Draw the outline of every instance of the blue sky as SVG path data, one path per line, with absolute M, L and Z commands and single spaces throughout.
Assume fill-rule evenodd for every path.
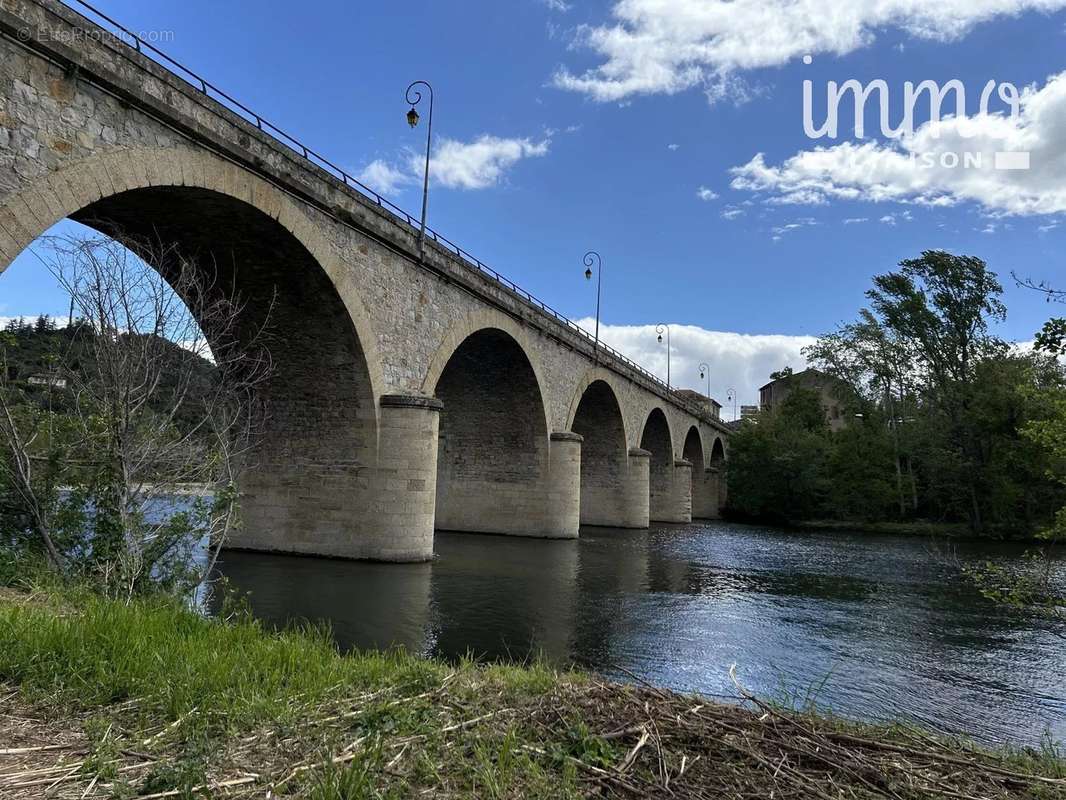
M 804 340 L 855 316 L 872 276 L 925 249 L 940 248 L 982 256 L 1003 278 L 1010 317 L 1000 333 L 1011 340 L 1028 340 L 1050 314 L 1041 297 L 1013 286 L 1010 271 L 1065 284 L 1062 214 L 1066 209 L 1066 83 L 1053 80 L 1066 66 L 1066 0 L 884 0 L 878 3 L 855 0 L 624 0 L 586 3 L 540 0 L 442 2 L 270 4 L 244 2 L 99 0 L 99 7 L 134 30 L 163 31 L 165 50 L 355 174 L 364 173 L 401 206 L 417 212 L 421 191 L 409 164 L 425 133 L 406 126 L 403 90 L 412 79 L 428 79 L 436 90 L 435 130 L 440 158 L 430 195 L 429 222 L 434 227 L 564 313 L 582 319 L 594 311 L 595 287 L 584 282 L 581 255 L 592 247 L 605 255 L 604 336 L 655 370 L 665 372 L 665 356 L 648 327 L 662 321 L 675 324 L 674 382 L 699 387 L 695 364 L 711 361 L 713 394 L 737 385 L 744 403 L 771 370 L 792 361 Z M 894 120 L 899 118 L 904 81 L 961 79 L 972 111 L 988 79 L 1029 87 L 1017 120 L 995 117 L 970 140 L 978 150 L 1003 133 L 1009 149 L 1031 149 L 1031 168 L 1025 175 L 910 167 L 898 158 L 902 146 L 868 134 L 878 126 L 870 107 L 867 139 L 854 139 L 847 121 L 838 140 L 811 141 L 803 132 L 802 80 L 812 79 L 823 119 L 826 80 L 887 81 Z M 42 269 L 24 254 L 0 280 L 0 316 L 60 310 L 64 303 Z M 928 147 L 939 152 L 955 141 L 950 132 Z

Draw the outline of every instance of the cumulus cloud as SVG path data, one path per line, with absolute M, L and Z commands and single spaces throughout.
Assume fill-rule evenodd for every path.
M 508 170 L 522 159 L 547 155 L 551 142 L 551 131 L 538 142 L 528 137 L 506 138 L 483 134 L 469 143 L 445 138 L 436 141 L 431 160 L 431 179 L 438 186 L 472 190 L 489 188 L 499 184 Z M 377 159 L 369 163 L 358 176 L 359 181 L 374 190 L 384 194 L 392 193 L 410 184 L 421 183 L 424 167 L 424 153 L 408 151 L 399 163 L 390 163 L 382 159 Z M 577 131 L 580 126 L 570 126 L 567 133 Z
M 868 217 L 853 217 L 851 218 L 845 218 L 842 223 L 845 225 L 859 224 L 864 223 L 868 221 Z
M 611 23 L 579 28 L 577 43 L 594 51 L 601 63 L 577 75 L 564 67 L 555 72 L 554 85 L 584 94 L 602 103 L 642 94 L 674 94 L 700 85 L 711 102 L 725 98 L 743 101 L 752 94 L 735 74 L 741 71 L 781 65 L 804 54 L 844 55 L 871 44 L 879 33 L 892 28 L 926 40 L 956 40 L 984 21 L 1029 11 L 1051 12 L 1066 7 L 1066 0 L 875 0 L 615 0 Z
M 712 190 L 701 185 L 697 190 L 696 194 L 699 199 L 706 202 L 718 199 L 719 195 Z
M 831 200 L 886 201 L 940 207 L 966 202 L 976 203 L 992 215 L 1036 215 L 1066 212 L 1066 160 L 1061 157 L 1066 144 L 1066 72 L 1051 76 L 1043 87 L 1030 86 L 1022 92 L 1017 118 L 1000 113 L 927 122 L 910 135 L 893 142 L 874 141 L 848 142 L 799 152 L 776 165 L 768 163 L 761 152 L 745 164 L 732 169 L 732 188 L 759 193 L 769 202 L 817 205 Z M 1029 153 L 1029 169 L 997 168 L 997 153 Z
M 522 159 L 547 155 L 550 145 L 550 138 L 536 143 L 531 138 L 503 138 L 485 134 L 468 143 L 450 139 L 442 139 L 437 143 L 431 162 L 431 179 L 436 183 L 450 188 L 473 189 L 484 189 L 498 184 L 506 171 Z M 423 157 L 413 153 L 409 158 L 408 169 L 416 172 L 424 167 Z
M 726 391 L 732 387 L 738 391 L 738 406 L 758 403 L 758 388 L 768 382 L 770 372 L 789 366 L 798 371 L 807 366 L 799 350 L 815 341 L 814 337 L 770 334 L 758 335 L 713 331 L 690 325 L 671 325 L 671 383 L 679 388 L 687 388 L 706 393 L 707 383 L 699 378 L 699 363 L 710 365 L 711 395 L 726 407 Z M 654 325 L 605 325 L 601 322 L 600 331 L 601 339 L 664 380 L 666 376 L 666 343 L 658 344 Z M 585 319 L 578 322 L 590 331 L 595 320 Z M 724 419 L 732 419 L 732 409 L 723 408 Z

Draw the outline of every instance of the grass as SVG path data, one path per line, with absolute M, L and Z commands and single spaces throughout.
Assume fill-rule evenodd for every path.
M 212 733 L 216 726 L 246 727 L 266 721 L 286 722 L 292 715 L 294 697 L 312 705 L 338 693 L 398 684 L 418 689 L 439 681 L 444 673 L 443 665 L 397 653 L 372 652 L 339 658 L 328 631 L 308 627 L 269 635 L 254 619 L 243 617 L 223 623 L 192 613 L 169 599 L 136 600 L 128 604 L 110 601 L 86 592 L 62 598 L 77 607 L 77 613 L 58 613 L 54 606 L 29 603 L 0 606 L 0 674 L 21 685 L 30 700 L 63 708 L 87 709 L 136 698 L 141 708 L 173 720 L 200 708 Z
M 337 653 L 326 631 L 310 628 L 273 633 L 242 614 L 223 620 L 208 619 L 168 599 L 139 599 L 123 604 L 82 592 L 52 589 L 30 593 L 0 592 L 0 680 L 8 686 L 0 728 L 0 796 L 94 798 L 233 797 L 390 798 L 413 796 L 499 798 L 571 798 L 592 796 L 759 797 L 1066 797 L 1066 769 L 1057 750 L 992 753 L 907 728 L 872 728 L 777 708 L 751 698 L 754 711 L 654 689 L 605 684 L 588 675 L 557 672 L 546 665 L 443 664 L 398 652 Z

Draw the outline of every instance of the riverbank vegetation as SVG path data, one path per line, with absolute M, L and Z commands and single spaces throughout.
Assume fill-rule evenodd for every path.
M 728 468 L 730 512 L 743 517 L 793 523 L 814 520 L 849 520 L 864 523 L 965 525 L 971 535 L 1061 538 L 1066 526 L 1066 372 L 1061 361 L 1063 331 L 1053 319 L 1029 349 L 1011 346 L 994 335 L 990 326 L 1006 317 L 1001 284 L 981 259 L 934 251 L 902 263 L 897 271 L 876 277 L 857 319 L 822 337 L 804 353 L 825 378 L 823 391 L 781 373 L 788 391 L 785 397 L 732 436 Z M 842 421 L 832 433 L 825 410 L 825 391 L 832 395 Z
M 262 797 L 357 798 L 411 796 L 509 798 L 543 797 L 852 798 L 985 797 L 1051 798 L 1066 796 L 1066 768 L 1055 748 L 995 753 L 902 727 L 870 728 L 743 698 L 731 705 L 655 689 L 607 684 L 586 675 L 556 672 L 543 665 L 507 666 L 439 663 L 400 653 L 338 653 L 322 630 L 269 632 L 240 612 L 209 620 L 170 599 L 138 597 L 124 603 L 78 590 L 23 584 L 18 591 L 0 590 L 0 679 L 4 713 L 0 717 L 0 793 L 10 798 L 179 797 Z
M 259 439 L 264 412 L 258 391 L 272 373 L 266 331 L 270 313 L 258 310 L 256 319 L 211 265 L 191 261 L 165 242 L 127 238 L 114 231 L 114 237 L 46 237 L 35 251 L 70 299 L 69 325 L 61 330 L 45 317 L 32 326 L 16 322 L 0 333 L 0 546 L 42 556 L 56 573 L 80 582 L 94 582 L 106 595 L 126 597 L 166 587 L 179 594 L 191 592 L 211 571 L 215 555 L 239 520 L 235 477 L 249 461 Z M 174 499 L 189 484 L 210 487 L 210 492 Z M 207 550 L 207 559 L 192 558 L 196 550 Z

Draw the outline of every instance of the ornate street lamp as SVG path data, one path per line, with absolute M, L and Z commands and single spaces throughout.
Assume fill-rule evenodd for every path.
M 705 363 L 701 363 L 699 366 L 701 380 L 706 377 L 707 383 L 707 397 L 709 401 L 711 400 L 710 381 L 710 370 L 709 365 Z
M 733 421 L 735 422 L 737 418 L 737 393 L 735 388 L 729 388 L 727 391 L 727 402 L 732 402 L 733 406 Z
M 430 152 L 432 137 L 432 131 L 434 96 L 432 88 L 426 81 L 418 80 L 409 85 L 405 94 L 405 99 L 411 106 L 406 116 L 408 124 L 413 128 L 417 126 L 420 117 L 415 107 L 422 99 L 422 93 L 415 87 L 423 86 L 429 91 L 429 115 L 427 127 L 427 134 L 423 194 L 419 240 L 419 260 L 424 259 L 424 250 L 428 194 L 428 188 L 430 165 Z
M 667 340 L 667 380 L 666 382 L 668 390 L 670 390 L 671 380 L 671 371 L 670 367 L 671 355 L 670 332 L 670 325 L 660 323 L 656 327 L 656 331 L 658 335 L 658 342 L 663 343 L 663 338 L 662 334 L 665 329 Z
M 595 350 L 598 358 L 598 351 L 601 290 L 602 282 L 603 264 L 601 256 L 595 251 L 588 251 L 583 258 L 583 262 L 586 267 L 585 276 L 587 280 L 591 280 L 593 273 L 592 266 L 596 264 L 597 286 L 596 316 L 595 327 Z

